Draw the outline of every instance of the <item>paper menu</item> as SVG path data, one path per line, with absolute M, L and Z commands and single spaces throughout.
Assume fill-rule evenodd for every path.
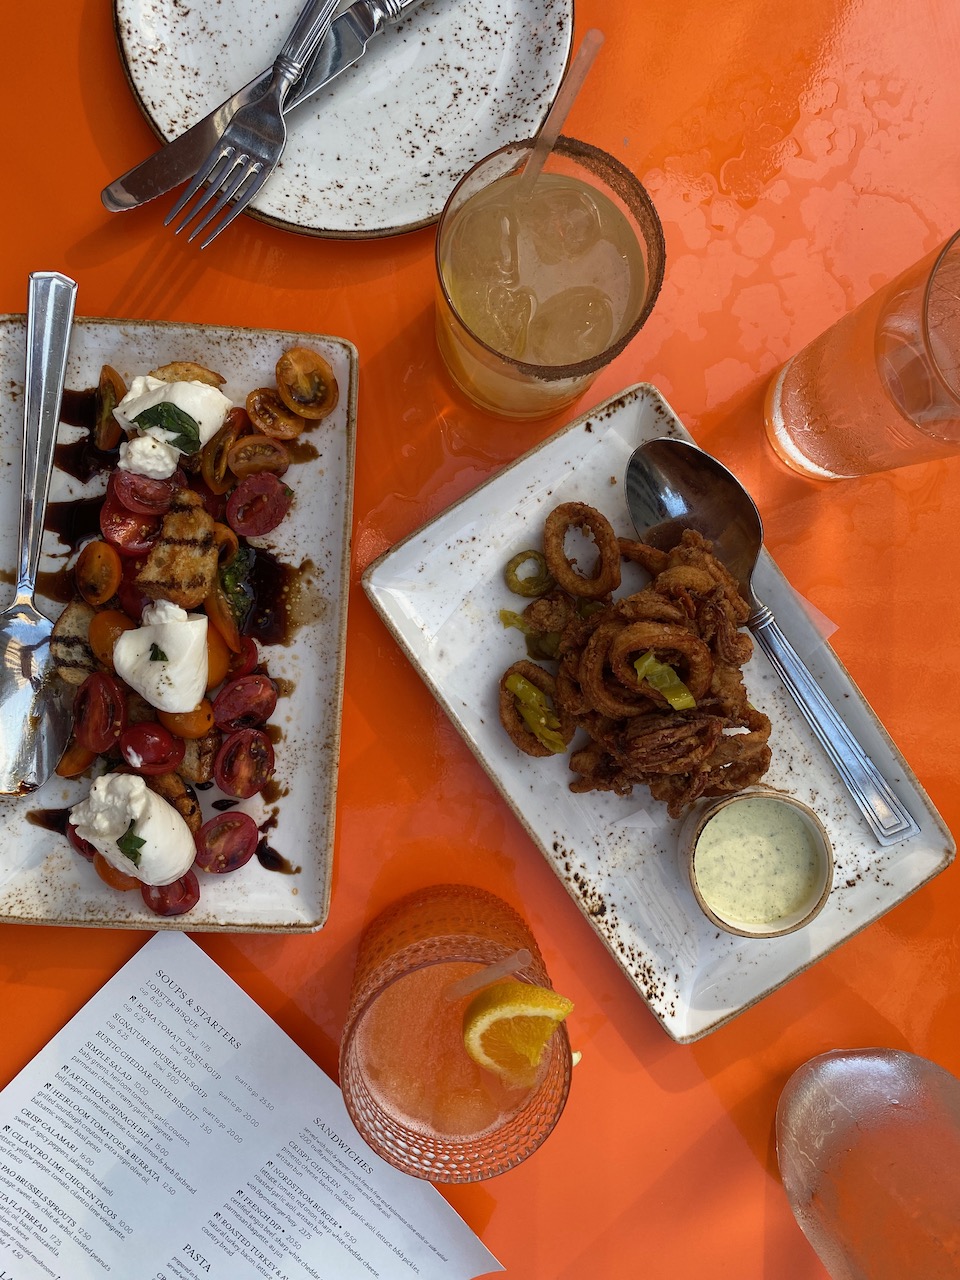
M 0 1094 L 0 1280 L 88 1280 L 111 1275 L 126 1280 L 395 1280 L 464 1280 L 501 1267 L 433 1186 L 393 1169 L 366 1146 L 347 1114 L 338 1088 L 206 954 L 181 932 L 160 932 L 134 956 Z

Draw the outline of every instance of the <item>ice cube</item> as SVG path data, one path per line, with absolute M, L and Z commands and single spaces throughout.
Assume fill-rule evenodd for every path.
M 474 301 L 469 311 L 475 334 L 498 352 L 514 358 L 522 358 L 527 340 L 527 331 L 534 305 L 533 294 L 526 288 L 510 289 L 501 284 L 495 284 L 487 289 L 483 299 Z M 465 319 L 468 313 L 464 311 Z
M 540 259 L 544 263 L 554 265 L 583 255 L 603 237 L 603 230 L 600 209 L 587 188 L 580 186 L 556 185 L 551 181 L 540 181 L 534 188 L 524 213 L 524 222 Z
M 609 297 L 596 286 L 578 286 L 561 291 L 539 307 L 529 326 L 527 358 L 533 362 L 551 365 L 563 365 L 587 359 L 604 351 L 614 336 L 614 315 Z
M 467 203 L 453 225 L 449 248 L 449 260 L 454 266 L 454 273 L 462 287 L 481 283 L 514 286 L 518 283 L 518 252 L 516 227 L 512 208 L 500 203 L 487 203 L 472 207 Z

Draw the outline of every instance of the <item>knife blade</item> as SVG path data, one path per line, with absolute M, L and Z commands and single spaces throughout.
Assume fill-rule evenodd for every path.
M 136 207 L 168 192 L 194 175 L 217 142 L 233 114 L 242 106 L 259 98 L 270 83 L 273 73 L 271 65 L 205 117 L 105 187 L 101 193 L 102 204 L 111 212 L 122 212 Z M 333 23 L 327 37 L 288 97 L 284 110 L 284 115 L 319 92 L 344 71 L 359 61 L 373 37 L 405 15 L 422 0 L 356 0 Z

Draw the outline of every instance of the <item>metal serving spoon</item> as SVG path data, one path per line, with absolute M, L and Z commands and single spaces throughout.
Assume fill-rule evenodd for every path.
M 71 714 L 49 650 L 53 623 L 37 609 L 33 598 L 65 378 L 66 360 L 77 289 L 76 283 L 55 272 L 39 272 L 30 275 L 26 332 L 26 361 L 19 561 L 15 601 L 0 616 L 0 794 L 23 795 L 39 788 L 55 770 L 70 736 Z
M 753 591 L 752 578 L 763 539 L 763 525 L 755 504 L 736 477 L 711 456 L 692 444 L 671 438 L 659 438 L 639 446 L 630 457 L 625 474 L 626 503 L 632 520 L 643 541 L 667 551 L 677 544 L 685 528 L 695 529 L 712 542 L 716 554 L 739 582 L 741 593 L 752 609 L 746 623 L 809 723 L 880 844 L 888 846 L 920 833 L 917 824 L 846 725 L 780 629 L 770 608 L 760 603 Z

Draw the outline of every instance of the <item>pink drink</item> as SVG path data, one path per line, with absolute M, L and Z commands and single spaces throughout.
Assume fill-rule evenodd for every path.
M 491 1177 L 514 1166 L 539 1147 L 560 1116 L 569 1090 L 571 1059 L 566 1029 L 560 1025 L 550 1042 L 534 1085 L 514 1088 L 472 1061 L 463 1044 L 463 1014 L 471 996 L 448 1001 L 445 993 L 453 983 L 524 948 L 531 953 L 531 964 L 513 976 L 544 987 L 551 986 L 540 953 L 527 925 L 505 902 L 481 890 L 462 886 L 433 886 L 406 897 L 376 918 L 361 938 L 353 992 L 340 1052 L 340 1072 L 344 1101 L 358 1130 L 373 1150 L 401 1170 L 436 1181 L 463 1182 Z

